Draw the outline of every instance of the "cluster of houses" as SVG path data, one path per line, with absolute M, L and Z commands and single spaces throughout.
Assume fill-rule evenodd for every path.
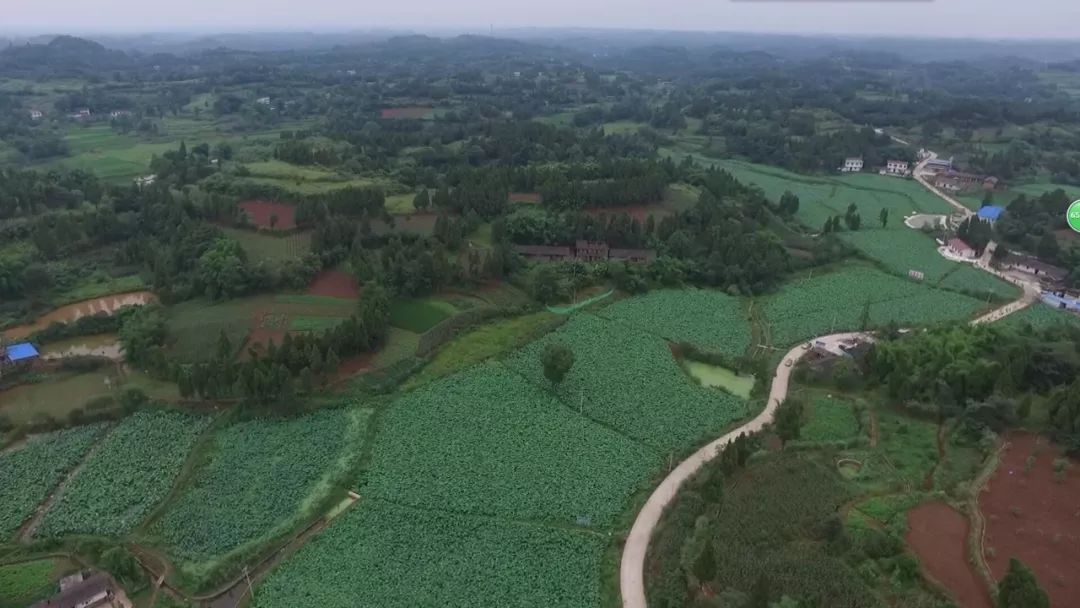
M 619 260 L 637 263 L 647 263 L 656 259 L 656 250 L 648 249 L 612 248 L 605 242 L 597 241 L 577 240 L 574 246 L 514 245 L 515 252 L 529 259 L 539 261 L 564 261 L 579 260 L 589 262 L 612 260 Z
M 88 108 L 81 108 L 67 115 L 68 118 L 79 121 L 87 120 L 93 117 L 92 111 Z M 129 110 L 114 110 L 109 113 L 110 118 L 114 119 L 131 116 L 132 112 Z M 38 109 L 30 109 L 28 112 L 30 118 L 35 121 L 40 120 L 44 117 L 44 112 Z
M 925 162 L 925 169 L 936 176 L 933 181 L 934 187 L 944 192 L 955 193 L 978 191 L 993 191 L 998 189 L 999 181 L 997 177 L 976 174 L 960 171 L 955 168 L 953 158 L 947 159 L 932 158 Z
M 895 160 L 888 160 L 885 166 L 878 171 L 880 175 L 900 177 L 906 177 L 911 175 L 910 165 L 907 161 Z M 845 159 L 843 166 L 839 170 L 843 173 L 861 172 L 864 168 L 864 160 L 860 157 L 850 157 Z

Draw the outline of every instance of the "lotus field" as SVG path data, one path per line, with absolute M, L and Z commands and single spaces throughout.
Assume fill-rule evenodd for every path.
M 674 342 L 688 342 L 706 351 L 722 353 L 733 357 L 743 355 L 751 343 L 751 333 L 742 301 L 719 291 L 696 289 L 663 289 L 617 302 L 600 311 L 601 317 L 625 322 L 642 331 L 648 332 Z
M 190 448 L 210 421 L 209 417 L 173 412 L 139 412 L 122 421 L 109 434 L 46 514 L 37 533 L 40 537 L 56 537 L 69 534 L 104 535 L 121 535 L 135 527 L 146 513 L 168 493 L 185 460 Z
M 598 574 L 607 536 L 536 524 L 413 509 L 376 500 L 364 500 L 305 545 L 298 553 L 275 569 L 255 593 L 255 608 L 293 608 L 303 606 L 326 608 L 353 608 L 359 606 L 386 608 L 415 608 L 419 606 L 439 606 L 443 608 L 474 608 L 478 606 L 568 608 L 600 605 Z
M 1012 300 L 1021 296 L 1023 292 L 1020 288 L 985 271 L 966 264 L 960 264 L 956 269 L 948 274 L 937 284 L 941 287 L 964 292 L 982 298 L 991 292 L 999 299 Z
M 370 469 L 359 491 L 364 495 L 412 506 L 483 515 L 554 521 L 565 524 L 608 525 L 619 514 L 629 494 L 661 463 L 657 455 L 644 446 L 582 416 L 569 404 L 562 404 L 544 387 L 534 386 L 499 363 L 487 363 L 421 387 L 396 401 L 381 420 L 381 430 L 374 446 Z M 539 369 L 539 358 L 532 363 Z
M 28 439 L 25 444 L 0 456 L 0 534 L 8 536 L 14 533 L 34 512 L 64 478 L 67 473 L 80 462 L 95 442 L 108 427 L 102 424 L 97 424 L 35 436 Z
M 536 386 L 548 387 L 539 358 L 547 345 L 554 342 L 564 343 L 574 351 L 575 361 L 570 373 L 554 390 L 566 407 L 662 453 L 683 449 L 706 437 L 711 437 L 733 422 L 749 413 L 746 402 L 725 392 L 700 387 L 687 377 L 673 357 L 665 340 L 622 323 L 605 320 L 587 313 L 578 313 L 557 330 L 517 352 L 507 360 L 507 365 Z
M 787 284 L 764 302 L 763 311 L 768 323 L 770 341 L 774 346 L 783 347 L 823 334 L 862 329 L 865 323 L 875 327 L 891 320 L 904 324 L 927 324 L 944 321 L 968 319 L 985 306 L 983 302 L 957 293 L 937 289 L 866 267 L 850 266 L 840 270 Z
M 894 273 L 905 277 L 911 269 L 925 273 L 925 282 L 934 285 L 946 275 L 964 264 L 948 260 L 938 253 L 936 243 L 933 238 L 918 231 L 908 228 L 901 223 L 902 230 L 861 229 L 857 231 L 841 233 L 840 238 L 871 258 L 882 263 Z
M 261 419 L 237 423 L 216 432 L 208 463 L 195 473 L 194 481 L 154 526 L 154 532 L 162 537 L 171 551 L 186 560 L 205 560 L 225 554 L 246 544 L 268 538 L 289 528 L 332 489 L 331 483 L 346 472 L 350 463 L 346 448 L 359 448 L 368 413 L 361 410 L 333 409 L 291 419 Z

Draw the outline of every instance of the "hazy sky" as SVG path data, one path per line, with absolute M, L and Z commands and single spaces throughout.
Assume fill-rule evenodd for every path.
M 237 32 L 259 30 L 406 28 L 429 30 L 467 28 L 479 32 L 502 27 L 589 27 L 811 33 L 923 35 L 928 36 L 1035 38 L 1047 37 L 1080 39 L 1080 0 L 934 0 L 929 2 L 850 0 L 832 1 L 798 0 L 307 0 L 184 0 L 176 3 L 139 0 L 1 0 L 0 30 L 42 33 L 125 32 L 204 30 Z

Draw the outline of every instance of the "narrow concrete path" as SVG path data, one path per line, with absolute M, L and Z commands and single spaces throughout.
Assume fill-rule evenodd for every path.
M 666 508 L 672 501 L 682 484 L 707 463 L 717 457 L 726 445 L 742 434 L 750 434 L 758 431 L 773 421 L 777 407 L 787 396 L 791 371 L 799 360 L 809 351 L 800 343 L 788 352 L 777 368 L 773 378 L 766 407 L 757 417 L 708 444 L 678 465 L 656 488 L 638 514 L 626 540 L 620 565 L 620 589 L 624 608 L 647 608 L 644 580 L 644 565 L 650 539 Z M 1024 296 L 972 321 L 973 325 L 996 321 L 1025 307 L 1037 299 L 1039 293 L 1027 284 L 1023 284 Z M 849 332 L 813 338 L 810 342 L 823 341 L 829 346 L 856 337 L 871 338 L 870 334 L 863 332 Z M 987 267 L 976 265 L 980 268 L 996 273 Z
M 929 156 L 917 164 L 912 173 L 914 179 L 929 191 L 944 200 L 952 206 L 965 217 L 972 216 L 974 212 L 954 198 L 942 192 L 929 183 L 926 177 L 934 174 L 924 168 L 929 161 L 937 158 L 937 154 L 929 150 Z

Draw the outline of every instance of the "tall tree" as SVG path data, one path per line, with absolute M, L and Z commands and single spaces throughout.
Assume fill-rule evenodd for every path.
M 574 355 L 570 348 L 563 344 L 557 343 L 551 343 L 545 349 L 542 355 L 542 363 L 544 376 L 554 385 L 560 384 L 572 367 L 574 362 Z
M 1047 593 L 1040 587 L 1032 571 L 1017 558 L 1011 558 L 1006 576 L 1002 580 L 998 588 L 998 608 L 1049 608 L 1050 604 Z
M 882 229 L 887 227 L 889 212 L 888 208 L 882 208 L 879 216 L 880 221 Z

